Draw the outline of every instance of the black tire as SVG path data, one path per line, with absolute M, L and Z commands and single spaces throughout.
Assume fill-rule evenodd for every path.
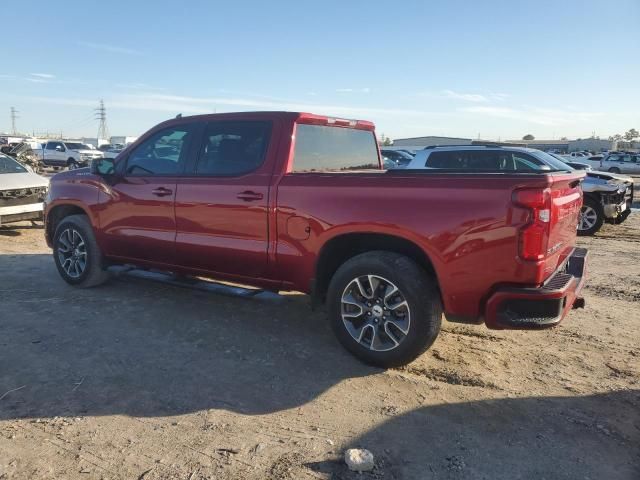
M 336 272 L 330 282 L 327 300 L 330 323 L 335 334 L 342 345 L 350 352 L 365 363 L 375 366 L 386 368 L 402 366 L 414 360 L 432 345 L 439 333 L 442 319 L 442 304 L 435 279 L 409 258 L 392 252 L 382 251 L 372 251 L 355 256 L 344 263 Z M 409 319 L 407 332 L 394 348 L 384 351 L 372 350 L 357 341 L 348 330 L 346 320 L 343 320 L 343 294 L 356 278 L 365 277 L 369 275 L 378 276 L 393 283 L 397 288 L 408 304 Z M 378 325 L 373 331 L 381 332 L 383 325 Z M 384 305 L 388 305 L 385 296 Z M 385 336 L 384 330 L 379 335 Z
M 75 159 L 71 158 L 69 158 L 67 162 L 67 168 L 70 170 L 74 170 L 80 168 L 79 164 L 78 163 Z
M 585 197 L 584 200 L 580 215 L 577 233 L 580 236 L 588 236 L 593 235 L 600 230 L 605 220 L 603 207 L 596 199 L 589 197 Z M 582 216 L 593 211 L 596 215 L 595 222 L 590 227 L 582 229 L 581 227 L 582 221 Z
M 92 227 L 86 215 L 72 215 L 65 218 L 57 225 L 53 240 L 53 251 L 54 261 L 61 277 L 71 285 L 82 288 L 89 288 L 102 284 L 109 278 L 109 274 L 105 271 L 102 253 L 96 241 Z M 69 245 L 69 239 L 79 236 L 83 243 L 84 257 L 84 269 L 76 276 L 77 270 L 69 273 L 63 264 L 63 258 L 70 254 L 69 250 L 65 245 Z M 74 253 L 79 250 L 74 242 L 72 249 Z M 77 236 L 72 233 L 76 232 Z
M 621 173 L 620 169 L 615 167 L 612 167 L 608 169 L 608 172 L 616 174 L 620 174 Z

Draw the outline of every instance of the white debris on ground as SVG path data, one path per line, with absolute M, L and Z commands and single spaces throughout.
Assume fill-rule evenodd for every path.
M 350 449 L 345 452 L 345 462 L 350 470 L 360 472 L 371 471 L 374 467 L 374 457 L 372 453 L 365 449 Z

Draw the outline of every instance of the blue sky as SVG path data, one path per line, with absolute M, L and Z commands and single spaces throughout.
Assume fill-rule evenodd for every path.
M 271 1 L 119 1 L 55 1 L 19 1 L 20 22 L 3 21 L 4 52 L 0 70 L 0 113 L 0 131 L 10 130 L 9 108 L 14 105 L 19 111 L 18 127 L 24 131 L 61 132 L 68 136 L 95 136 L 98 127 L 92 112 L 102 97 L 106 104 L 111 135 L 137 135 L 174 114 L 252 110 L 301 110 L 375 121 L 378 132 L 393 137 L 436 135 L 493 138 L 519 138 L 530 132 L 538 138 L 587 137 L 594 131 L 602 137 L 640 126 L 640 0 L 489 1 Z

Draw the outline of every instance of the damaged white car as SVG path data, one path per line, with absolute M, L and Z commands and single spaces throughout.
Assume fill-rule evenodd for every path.
M 0 154 L 0 225 L 7 223 L 28 220 L 42 220 L 43 204 L 49 185 L 49 179 L 37 174 L 7 155 Z

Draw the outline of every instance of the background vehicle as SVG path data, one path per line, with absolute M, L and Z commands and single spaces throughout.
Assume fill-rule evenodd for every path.
M 49 183 L 48 179 L 34 173 L 14 159 L 4 154 L 0 154 L 0 224 L 26 220 L 42 220 L 43 203 Z
M 400 168 L 404 168 L 413 160 L 413 156 L 407 152 L 402 150 L 389 150 L 382 147 L 381 152 L 384 169 Z
M 587 175 L 582 186 L 584 194 L 584 199 L 578 226 L 578 235 L 592 235 L 599 231 L 604 222 L 615 223 L 622 223 L 630 215 L 634 192 L 634 182 L 632 177 L 597 171 L 583 163 L 573 162 L 567 162 L 560 156 L 553 154 L 548 154 L 556 159 L 565 163 L 576 170 L 587 170 Z
M 382 170 L 373 123 L 301 113 L 279 112 L 246 112 L 175 118 L 153 128 L 114 159 L 102 158 L 93 162 L 91 172 L 64 172 L 54 176 L 46 205 L 46 237 L 61 277 L 70 284 L 86 288 L 106 281 L 105 265 L 128 264 L 191 275 L 230 280 L 272 290 L 296 290 L 311 294 L 313 304 L 325 303 L 333 330 L 344 347 L 367 363 L 385 367 L 406 364 L 429 347 L 439 333 L 442 311 L 452 321 L 480 324 L 499 329 L 539 329 L 557 325 L 572 307 L 584 304 L 580 297 L 587 250 L 574 248 L 578 215 L 582 199 L 580 183 L 585 174 L 571 170 L 537 169 L 515 170 L 487 169 L 479 173 L 467 170 Z
M 573 168 L 577 170 L 592 171 L 594 170 L 592 166 L 584 163 L 579 162 L 565 161 L 561 157 L 554 155 L 552 155 L 562 161 Z
M 448 146 L 428 148 L 418 153 L 408 168 L 425 169 L 435 168 L 458 169 L 473 169 L 479 171 L 495 169 L 500 171 L 561 170 L 575 170 L 561 156 L 540 151 L 540 150 L 517 147 Z M 633 199 L 633 181 L 630 177 L 618 178 L 610 174 L 588 171 L 581 187 L 585 195 L 577 228 L 579 235 L 591 235 L 597 232 L 606 220 L 617 224 L 627 218 Z M 578 162 L 579 170 L 591 170 L 590 166 Z
M 36 152 L 43 165 L 54 167 L 67 167 L 71 169 L 86 167 L 92 160 L 103 156 L 102 152 L 86 148 L 82 143 L 74 142 L 70 142 L 54 140 L 55 141 L 49 141 L 44 144 L 42 149 Z
M 595 156 L 588 152 L 573 152 L 564 155 L 560 155 L 563 161 L 575 161 L 589 165 L 596 170 L 600 168 L 601 157 Z
M 39 174 L 42 170 L 42 166 L 38 157 L 32 149 L 32 145 L 40 145 L 34 142 L 30 143 L 24 142 L 15 145 L 6 152 L 6 155 L 16 159 L 20 163 L 25 166 L 31 171 Z
M 613 173 L 640 174 L 640 154 L 622 153 L 613 153 L 603 159 L 601 165 L 601 169 Z

